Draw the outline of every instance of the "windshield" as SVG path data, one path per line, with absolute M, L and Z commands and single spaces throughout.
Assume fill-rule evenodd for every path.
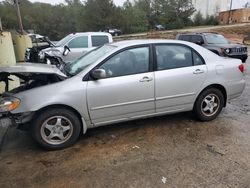
M 71 63 L 67 64 L 64 68 L 65 72 L 70 75 L 73 76 L 77 74 L 86 68 L 86 67 L 100 59 L 104 56 L 112 51 L 117 47 L 115 46 L 109 45 L 105 45 L 91 51 L 83 56 L 77 60 Z
M 224 36 L 217 34 L 208 34 L 210 35 L 206 35 L 205 37 L 207 41 L 207 43 L 212 44 L 229 44 L 229 43 L 224 37 Z
M 66 43 L 73 38 L 73 35 L 71 34 L 69 35 L 68 35 L 62 39 L 58 42 L 56 43 L 56 47 L 61 47 L 65 46 Z

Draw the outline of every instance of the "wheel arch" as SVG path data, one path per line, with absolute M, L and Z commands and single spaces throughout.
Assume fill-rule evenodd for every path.
M 34 117 L 33 115 L 33 119 L 37 117 L 38 115 L 39 114 L 43 112 L 44 111 L 55 108 L 63 108 L 71 111 L 76 114 L 79 119 L 79 120 L 81 123 L 81 131 L 84 135 L 86 133 L 87 129 L 87 124 L 85 120 L 80 114 L 77 110 L 70 106 L 61 104 L 54 104 L 52 105 L 51 105 L 43 107 L 35 112 Z
M 210 88 L 215 88 L 221 91 L 223 95 L 224 99 L 224 107 L 226 107 L 227 101 L 227 92 L 225 87 L 220 84 L 212 84 L 208 86 L 201 91 L 198 96 L 204 91 Z
M 210 49 L 210 51 L 218 55 L 220 55 L 219 51 L 215 49 Z

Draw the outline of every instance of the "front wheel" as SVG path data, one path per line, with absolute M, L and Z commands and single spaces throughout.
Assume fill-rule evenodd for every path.
M 32 135 L 33 137 L 39 144 L 40 145 L 46 149 L 51 150 L 63 149 L 72 145 L 76 142 L 79 137 L 81 130 L 81 123 L 77 115 L 70 110 L 61 108 L 57 108 L 55 109 L 50 109 L 43 112 L 37 117 L 33 123 L 32 128 Z
M 215 88 L 211 88 L 204 90 L 198 97 L 194 105 L 194 109 L 193 110 L 197 118 L 202 121 L 209 121 L 213 120 L 219 115 L 222 110 L 222 109 L 224 106 L 224 97 L 221 91 Z

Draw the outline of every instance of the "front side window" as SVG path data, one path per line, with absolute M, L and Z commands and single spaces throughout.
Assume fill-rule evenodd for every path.
M 108 36 L 91 36 L 92 44 L 93 47 L 96 47 L 101 46 L 107 43 L 109 43 L 109 39 Z
M 75 36 L 71 34 L 69 35 L 68 35 L 56 43 L 56 47 L 62 47 L 66 44 L 69 42 L 67 41 L 69 41 Z
M 81 37 L 77 37 L 70 41 L 68 45 L 70 49 L 71 48 L 88 48 L 88 36 L 79 36 Z
M 144 73 L 149 71 L 149 47 L 138 47 L 140 48 L 136 48 L 123 51 L 109 59 L 103 64 L 98 68 L 103 69 L 106 71 L 107 78 L 122 76 L 130 75 L 135 74 Z
M 193 66 L 192 53 L 191 49 L 188 48 L 183 46 L 177 45 L 158 45 L 160 46 L 156 46 L 157 64 L 157 70 L 163 70 L 179 68 Z

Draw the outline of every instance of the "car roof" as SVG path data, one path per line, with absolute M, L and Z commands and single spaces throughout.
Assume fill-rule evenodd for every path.
M 189 32 L 191 33 L 182 33 L 178 35 L 204 35 L 217 34 L 217 35 L 220 33 L 212 32 L 205 32 L 195 33 Z
M 149 44 L 153 44 L 157 43 L 159 44 L 168 43 L 185 44 L 191 46 L 189 45 L 193 45 L 194 44 L 186 41 L 175 40 L 165 39 L 146 39 L 144 40 L 128 40 L 116 42 L 111 43 L 111 45 L 113 45 L 119 47 L 125 47 L 140 45 Z
M 71 35 L 111 35 L 109 33 L 103 32 L 78 32 L 74 33 L 69 34 Z

